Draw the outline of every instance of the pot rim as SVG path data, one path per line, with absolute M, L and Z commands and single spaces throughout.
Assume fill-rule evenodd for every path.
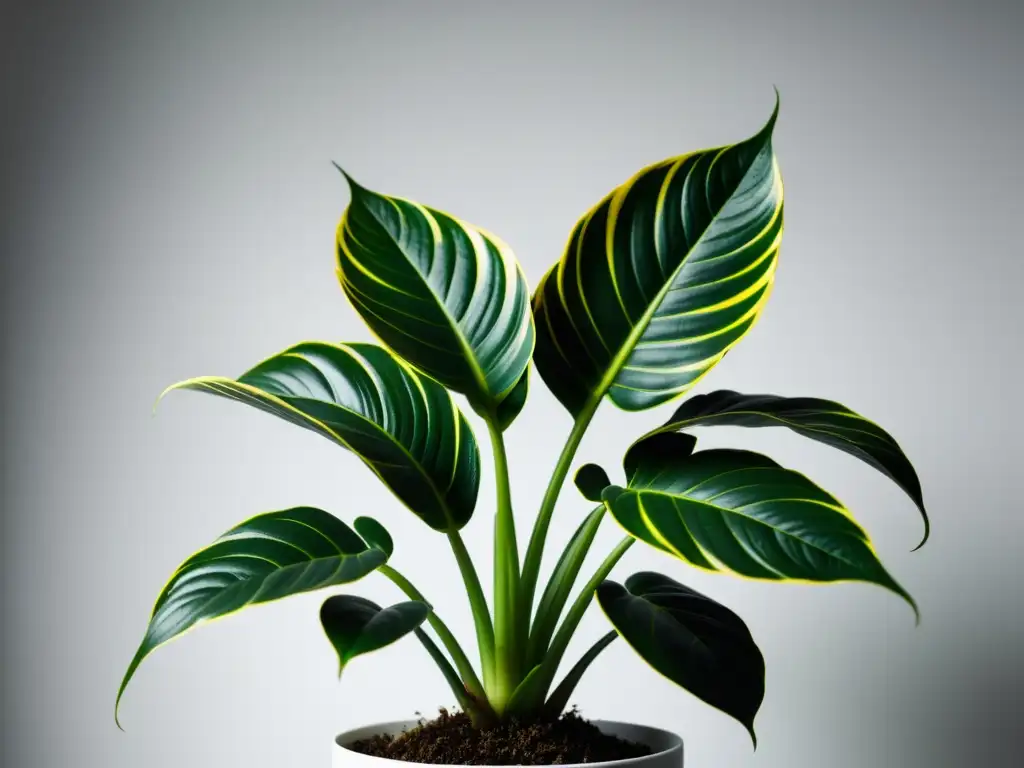
M 623 721 L 596 719 L 589 721 L 597 727 L 610 726 L 616 729 L 634 729 L 645 735 L 643 741 L 650 737 L 671 745 L 666 748 L 641 757 L 588 763 L 559 764 L 557 768 L 615 768 L 623 766 L 641 766 L 650 761 L 661 761 L 666 757 L 675 753 L 681 753 L 683 749 L 683 739 L 674 732 L 652 726 Z M 463 768 L 454 764 L 436 763 L 422 763 L 372 756 L 350 749 L 347 745 L 356 740 L 365 738 L 381 733 L 400 732 L 405 728 L 411 728 L 420 724 L 421 720 L 398 720 L 378 723 L 349 729 L 335 736 L 333 749 L 336 754 L 356 756 L 364 760 L 372 760 L 390 768 Z M 542 764 L 531 768 L 546 768 Z M 516 768 L 513 766 L 502 766 L 499 768 Z

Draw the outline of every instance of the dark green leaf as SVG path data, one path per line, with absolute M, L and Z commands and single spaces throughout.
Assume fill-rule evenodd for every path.
M 924 536 L 918 547 L 924 544 L 929 535 L 929 523 L 919 480 L 911 463 L 893 437 L 878 425 L 838 403 L 816 398 L 790 398 L 773 395 L 744 395 L 727 389 L 693 397 L 680 405 L 668 422 L 638 441 L 637 446 L 655 436 L 693 427 L 720 425 L 747 427 L 786 427 L 803 436 L 824 443 L 854 456 L 888 476 L 915 502 L 923 517 L 925 528 Z
M 601 492 L 612 483 L 605 470 L 598 465 L 590 463 L 582 466 L 576 473 L 574 480 L 578 490 L 587 500 L 597 502 L 601 501 Z
M 666 160 L 644 169 L 609 194 L 577 222 L 561 260 L 544 276 L 532 299 L 537 332 L 535 363 L 544 382 L 575 418 L 592 407 L 606 394 L 622 409 L 637 411 L 668 401 L 689 389 L 752 328 L 770 293 L 783 229 L 783 186 L 771 143 L 778 102 L 770 119 L 756 135 L 737 144 L 700 151 Z
M 499 428 L 503 431 L 510 426 L 526 404 L 529 388 L 530 367 L 528 367 L 513 390 L 501 402 L 498 406 L 496 415 Z
M 763 658 L 746 625 L 734 612 L 705 596 L 665 576 L 650 572 L 640 572 L 627 579 L 625 587 L 607 580 L 596 591 L 598 603 L 618 632 L 635 651 L 658 672 L 707 703 L 734 717 L 747 728 L 755 744 L 754 720 L 763 698 L 765 670 Z
M 503 410 L 506 427 L 522 407 L 527 389 L 517 389 L 534 349 L 535 336 L 526 281 L 510 249 L 498 238 L 448 214 L 407 200 L 370 191 L 348 177 L 352 197 L 337 230 L 337 262 L 339 279 L 348 299 L 377 336 L 413 365 L 451 389 L 466 395 L 478 412 L 495 415 L 500 404 L 514 393 L 519 403 Z
M 880 585 L 903 597 L 917 611 L 911 596 L 885 571 L 867 536 L 838 500 L 797 472 L 786 469 L 764 456 L 747 451 L 707 450 L 680 457 L 664 451 L 644 453 L 627 489 L 607 489 L 603 495 L 610 511 L 630 535 L 701 568 L 734 573 L 751 578 L 779 581 L 796 580 L 815 582 L 862 581 Z
M 394 546 L 392 537 L 382 524 L 370 517 L 360 516 L 353 521 L 353 525 L 356 531 L 369 546 L 382 550 L 389 559 L 393 553 Z
M 339 677 L 349 661 L 356 657 L 379 649 L 391 644 L 419 627 L 430 613 L 431 607 L 422 601 L 405 601 L 383 609 L 372 601 L 354 595 L 336 595 L 328 598 L 323 604 L 320 613 L 321 623 L 328 638 L 339 657 Z
M 144 638 L 124 677 L 117 698 L 118 703 L 139 665 L 155 649 L 196 626 L 234 613 L 244 608 L 323 588 L 352 582 L 363 577 L 385 563 L 387 556 L 381 550 L 368 548 L 358 535 L 340 520 L 322 510 L 309 507 L 298 507 L 258 515 L 233 528 L 185 561 L 175 572 L 157 600 Z
M 623 464 L 628 483 L 632 483 L 632 478 L 648 456 L 655 461 L 659 455 L 668 455 L 680 460 L 692 454 L 697 442 L 695 438 L 687 434 L 670 432 L 650 436 L 645 440 L 639 441 L 630 446 L 624 458 Z
M 308 341 L 289 348 L 254 367 L 236 380 L 220 377 L 194 378 L 172 386 L 168 391 L 181 388 L 203 391 L 247 404 L 320 434 L 355 453 L 391 490 L 411 510 L 435 530 L 448 532 L 460 529 L 471 519 L 479 487 L 479 452 L 469 424 L 443 386 L 418 373 L 387 350 L 372 344 L 333 344 Z

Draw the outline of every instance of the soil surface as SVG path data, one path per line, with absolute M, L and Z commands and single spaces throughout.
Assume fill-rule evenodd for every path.
M 489 729 L 475 729 L 465 713 L 451 713 L 442 708 L 438 717 L 429 721 L 420 720 L 417 726 L 397 736 L 379 736 L 356 742 L 350 748 L 363 754 L 403 761 L 441 765 L 552 765 L 599 762 L 639 757 L 651 754 L 650 748 L 605 734 L 573 710 L 552 721 L 509 721 Z

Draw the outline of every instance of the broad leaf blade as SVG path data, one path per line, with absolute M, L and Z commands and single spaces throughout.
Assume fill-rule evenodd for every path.
M 603 496 L 612 515 L 629 534 L 661 550 L 707 570 L 728 572 L 754 579 L 817 582 L 861 581 L 879 585 L 903 597 L 918 613 L 912 597 L 886 572 L 863 529 L 855 522 L 840 502 L 801 474 L 782 467 L 765 456 L 747 451 L 709 450 L 682 457 L 653 451 L 644 455 L 627 489 L 608 489 Z
M 418 368 L 451 389 L 466 395 L 477 411 L 495 416 L 501 403 L 512 396 L 512 405 L 502 410 L 503 427 L 510 424 L 525 400 L 527 384 L 523 380 L 534 349 L 535 335 L 526 280 L 510 248 L 493 235 L 445 213 L 402 198 L 388 196 L 367 189 L 348 178 L 352 198 L 341 219 L 337 233 L 337 271 L 343 290 L 361 317 L 384 343 Z
M 641 410 L 669 401 L 690 388 L 752 328 L 768 297 L 775 272 L 783 225 L 783 187 L 771 140 L 779 103 L 763 130 L 738 144 L 695 152 L 650 166 L 614 190 L 577 222 L 561 260 L 544 276 L 532 299 L 538 334 L 534 362 L 545 383 L 575 418 L 607 395 L 623 410 Z
M 431 609 L 429 605 L 421 601 L 406 601 L 384 608 L 367 599 L 352 595 L 335 595 L 327 599 L 321 607 L 320 616 L 321 624 L 339 659 L 339 677 L 350 660 L 358 656 L 377 650 L 393 643 L 418 628 L 426 619 Z
M 336 344 L 308 342 L 290 347 L 253 368 L 238 378 L 206 377 L 187 380 L 169 388 L 203 391 L 250 405 L 320 434 L 355 453 L 409 509 L 437 531 L 459 530 L 469 521 L 476 502 L 479 484 L 479 452 L 469 424 L 443 386 L 413 370 L 388 351 L 373 344 Z
M 656 435 L 697 427 L 720 425 L 747 427 L 785 427 L 803 436 L 831 446 L 856 457 L 890 478 L 914 501 L 921 513 L 926 529 L 918 548 L 927 541 L 930 527 L 919 479 L 911 463 L 893 437 L 878 425 L 839 403 L 817 398 L 791 398 L 765 394 L 747 395 L 725 389 L 693 397 L 682 403 L 667 422 L 641 439 L 638 444 Z
M 125 675 L 117 696 L 118 705 L 129 682 L 142 661 L 158 647 L 201 624 L 230 615 L 248 606 L 270 602 L 290 596 L 358 580 L 383 564 L 387 558 L 383 551 L 368 547 L 347 525 L 327 512 L 312 507 L 299 507 L 257 515 L 233 528 L 185 561 L 176 571 L 162 591 L 154 607 L 145 636 Z
M 635 651 L 658 672 L 707 703 L 734 717 L 746 727 L 755 743 L 754 719 L 763 700 L 765 670 L 763 657 L 743 620 L 726 607 L 683 585 L 657 573 L 640 572 L 627 579 L 625 587 L 607 580 L 596 591 L 598 603 L 618 632 Z

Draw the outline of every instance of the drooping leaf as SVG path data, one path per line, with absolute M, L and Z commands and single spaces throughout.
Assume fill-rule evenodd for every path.
M 322 510 L 310 507 L 298 507 L 258 515 L 232 528 L 211 544 L 190 557 L 178 568 L 160 594 L 151 615 L 144 638 L 124 677 L 117 696 L 118 705 L 129 682 L 144 659 L 158 647 L 199 625 L 234 613 L 246 607 L 357 580 L 383 565 L 388 557 L 381 550 L 368 547 L 356 533 L 339 519 Z
M 590 463 L 582 466 L 576 473 L 574 479 L 575 484 L 582 495 L 589 501 L 600 502 L 603 490 L 612 484 L 605 470 L 598 465 Z
M 352 521 L 356 531 L 369 546 L 382 550 L 389 559 L 393 553 L 394 545 L 392 537 L 383 525 L 373 518 L 361 516 Z
M 648 167 L 611 192 L 577 222 L 561 260 L 544 276 L 532 299 L 538 338 L 533 359 L 544 382 L 575 418 L 606 395 L 621 408 L 636 412 L 669 401 L 690 388 L 752 328 L 770 293 L 783 229 L 783 186 L 771 142 L 779 102 L 769 120 L 757 134 L 742 142 L 672 158 Z
M 406 601 L 384 608 L 367 599 L 352 595 L 337 595 L 329 597 L 323 604 L 320 613 L 321 624 L 339 659 L 339 677 L 352 658 L 377 650 L 393 643 L 416 629 L 424 622 L 431 610 L 429 605 L 420 601 Z
M 920 510 L 925 526 L 924 536 L 918 547 L 924 544 L 929 534 L 929 522 L 918 477 L 911 463 L 893 437 L 879 426 L 839 403 L 816 398 L 790 398 L 767 394 L 746 395 L 726 389 L 696 396 L 683 402 L 666 423 L 640 439 L 638 443 L 657 435 L 697 427 L 720 425 L 748 427 L 786 427 L 803 436 L 824 443 L 856 457 L 890 478 L 911 498 Z
M 607 488 L 603 496 L 612 515 L 631 536 L 706 570 L 730 572 L 750 578 L 777 581 L 797 580 L 815 582 L 862 581 L 879 585 L 903 597 L 917 612 L 913 598 L 885 571 L 868 537 L 839 501 L 801 474 L 782 467 L 769 458 L 753 452 L 719 449 L 678 456 L 663 449 L 642 451 L 628 488 Z
M 417 368 L 468 398 L 479 413 L 496 415 L 499 405 L 512 396 L 513 402 L 502 411 L 503 427 L 509 425 L 525 401 L 527 383 L 522 381 L 533 353 L 535 335 L 526 280 L 510 248 L 495 236 L 450 215 L 406 199 L 388 196 L 367 189 L 347 176 L 352 196 L 337 229 L 337 271 L 343 290 L 359 314 L 381 340 Z
M 321 435 L 355 453 L 409 509 L 435 530 L 448 532 L 463 528 L 473 513 L 479 486 L 479 452 L 471 427 L 443 386 L 420 374 L 384 348 L 370 344 L 332 344 L 321 342 L 305 342 L 291 347 L 252 368 L 236 380 L 222 377 L 203 377 L 183 381 L 167 389 L 189 389 L 211 393 L 258 408 Z
M 651 572 L 640 572 L 628 578 L 624 586 L 606 580 L 598 589 L 596 595 L 599 604 L 619 634 L 655 670 L 705 702 L 732 716 L 745 726 L 756 744 L 754 721 L 763 699 L 765 670 L 763 657 L 743 620 L 731 610 L 711 599 L 663 575 Z

